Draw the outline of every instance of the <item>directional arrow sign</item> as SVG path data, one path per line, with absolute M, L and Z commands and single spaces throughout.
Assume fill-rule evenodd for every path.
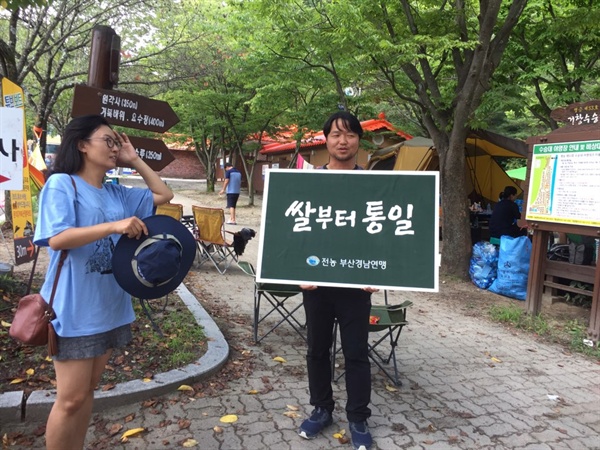
M 155 171 L 160 171 L 175 159 L 170 151 L 162 140 L 132 136 L 128 136 L 131 142 L 139 156 Z
M 13 242 L 14 242 L 15 254 L 15 261 L 16 265 L 18 265 L 29 262 L 34 260 L 35 251 L 35 247 L 32 241 L 32 237 L 25 237 L 21 238 L 15 238 Z
M 168 103 L 164 101 L 156 100 L 134 94 L 113 90 L 100 89 L 82 85 L 75 85 L 71 117 L 77 117 L 90 114 L 102 115 L 110 124 L 148 131 L 165 132 L 180 121 Z

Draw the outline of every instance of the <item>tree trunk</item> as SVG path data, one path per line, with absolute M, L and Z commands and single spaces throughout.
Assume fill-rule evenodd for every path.
M 442 261 L 441 272 L 447 275 L 454 276 L 467 280 L 471 247 L 470 228 L 467 204 L 467 195 L 465 183 L 456 181 L 465 179 L 466 166 L 464 145 L 465 139 L 462 132 L 459 136 L 452 136 L 447 149 L 437 148 L 440 159 L 440 174 L 442 209 Z

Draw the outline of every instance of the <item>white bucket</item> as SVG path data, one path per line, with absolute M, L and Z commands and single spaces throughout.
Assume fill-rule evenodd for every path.
M 0 262 L 0 276 L 12 276 L 13 274 L 13 265 L 6 263 L 4 263 Z

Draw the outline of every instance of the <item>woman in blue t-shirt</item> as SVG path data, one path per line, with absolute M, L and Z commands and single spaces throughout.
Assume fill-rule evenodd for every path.
M 130 296 L 117 283 L 112 273 L 111 261 L 113 248 L 122 234 L 135 239 L 148 234 L 147 227 L 141 219 L 151 215 L 155 206 L 172 200 L 173 193 L 154 171 L 139 157 L 127 136 L 113 131 L 102 116 L 84 116 L 72 120 L 66 127 L 62 142 L 54 161 L 52 172 L 40 194 L 38 222 L 34 240 L 35 244 L 49 247 L 50 261 L 41 295 L 49 301 L 62 249 L 69 252 L 59 277 L 53 307 L 57 316 L 52 322 L 58 336 L 58 352 L 54 359 L 58 395 L 49 416 L 46 429 L 47 449 L 82 449 L 91 415 L 94 391 L 113 349 L 126 345 L 131 339 L 130 323 L 135 319 Z M 128 188 L 123 186 L 103 183 L 105 173 L 118 166 L 134 168 L 144 180 L 148 188 Z

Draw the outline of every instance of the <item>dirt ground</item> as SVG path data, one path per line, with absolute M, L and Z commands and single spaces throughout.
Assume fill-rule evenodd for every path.
M 442 275 L 440 281 L 440 293 L 418 293 L 418 295 L 434 299 L 441 302 L 451 302 L 459 309 L 469 316 L 480 317 L 484 320 L 489 320 L 489 309 L 494 305 L 515 305 L 524 309 L 525 302 L 501 296 L 478 288 L 472 282 L 446 277 Z M 174 203 L 178 202 L 184 204 L 184 214 L 191 214 L 191 204 L 196 204 L 204 206 L 225 207 L 225 197 L 214 193 L 206 193 L 206 183 L 189 181 L 167 180 L 167 183 L 175 193 Z M 589 320 L 590 310 L 561 301 L 552 302 L 548 296 L 543 302 L 542 313 L 552 326 L 561 329 L 570 321 L 577 320 L 587 324 Z M 238 203 L 237 216 L 238 227 L 232 227 L 233 231 L 242 227 L 250 227 L 258 231 L 261 221 L 262 197 L 255 195 L 254 205 L 250 206 L 247 193 L 242 192 Z M 11 231 L 5 231 L 3 240 L 0 244 L 0 262 L 14 264 L 14 251 Z M 41 250 L 35 273 L 41 275 L 45 272 L 47 261 L 46 252 Z M 14 271 L 29 274 L 32 268 L 31 262 L 14 267 Z M 140 186 L 142 181 L 134 178 L 121 181 L 123 185 Z M 217 183 L 216 190 L 220 189 L 221 184 Z M 258 247 L 258 238 L 253 246 Z

